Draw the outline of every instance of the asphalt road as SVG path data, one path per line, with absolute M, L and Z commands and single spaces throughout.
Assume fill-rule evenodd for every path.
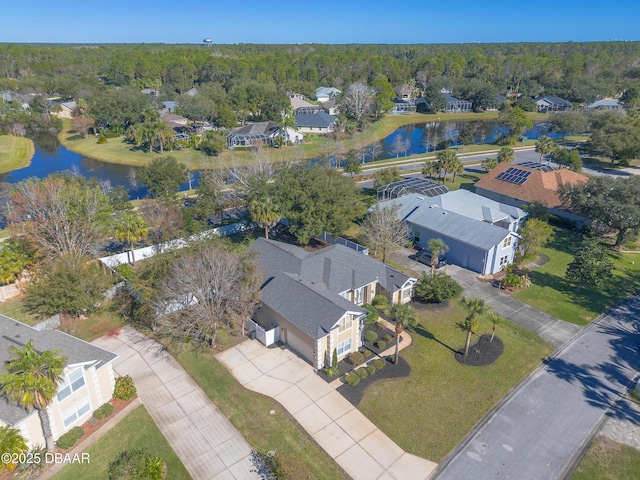
M 506 397 L 452 453 L 439 467 L 431 478 L 440 480 L 497 479 L 555 480 L 564 478 L 572 469 L 582 450 L 599 428 L 608 415 L 628 419 L 637 424 L 640 420 L 639 411 L 616 408 L 615 402 L 637 376 L 640 369 L 640 293 L 619 305 L 590 325 Z

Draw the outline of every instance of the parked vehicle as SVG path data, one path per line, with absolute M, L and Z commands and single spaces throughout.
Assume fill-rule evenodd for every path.
M 411 255 L 410 258 L 426 265 L 431 266 L 432 256 L 430 251 L 425 249 L 426 250 L 422 250 L 414 255 Z M 436 263 L 436 268 L 440 268 L 446 265 L 447 263 L 446 257 L 443 255 L 439 255 L 437 265 Z

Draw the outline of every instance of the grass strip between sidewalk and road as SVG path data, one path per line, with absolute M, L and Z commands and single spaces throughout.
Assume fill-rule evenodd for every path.
M 618 442 L 602 436 L 596 436 L 586 453 L 568 480 L 616 480 L 637 478 L 640 471 L 640 451 Z

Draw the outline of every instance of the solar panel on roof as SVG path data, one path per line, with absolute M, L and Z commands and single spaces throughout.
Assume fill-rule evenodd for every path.
M 556 170 L 555 168 L 549 165 L 541 164 L 542 163 L 528 162 L 522 162 L 517 164 L 517 165 L 533 169 L 538 170 L 545 172 L 548 172 Z
M 495 178 L 505 181 L 519 185 L 522 185 L 527 179 L 531 173 L 531 172 L 524 170 L 510 167 L 506 171 L 501 173 Z

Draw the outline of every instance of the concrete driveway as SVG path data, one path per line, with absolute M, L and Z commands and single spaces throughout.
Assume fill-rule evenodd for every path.
M 618 400 L 637 376 L 640 369 L 640 355 L 638 349 L 640 337 L 640 294 L 636 294 L 594 322 L 506 397 L 498 405 L 442 464 L 432 478 L 443 480 L 488 479 L 493 478 L 539 480 L 551 480 L 565 478 L 574 466 L 584 448 L 609 416 L 637 425 L 640 421 L 640 410 L 625 408 Z
M 405 452 L 335 390 L 335 384 L 329 384 L 315 374 L 309 364 L 284 347 L 268 349 L 256 340 L 248 340 L 217 355 L 218 360 L 225 365 L 239 382 L 247 388 L 278 400 L 325 451 L 355 480 L 425 480 L 431 473 L 437 464 Z M 403 412 L 401 421 L 410 421 L 410 412 Z
M 263 477 L 255 473 L 251 456 L 252 448 L 244 438 L 180 365 L 157 343 L 130 327 L 123 327 L 117 335 L 108 335 L 94 341 L 95 345 L 119 355 L 114 364 L 114 370 L 118 376 L 130 375 L 133 379 L 140 399 L 163 434 L 194 480 L 257 480 Z

